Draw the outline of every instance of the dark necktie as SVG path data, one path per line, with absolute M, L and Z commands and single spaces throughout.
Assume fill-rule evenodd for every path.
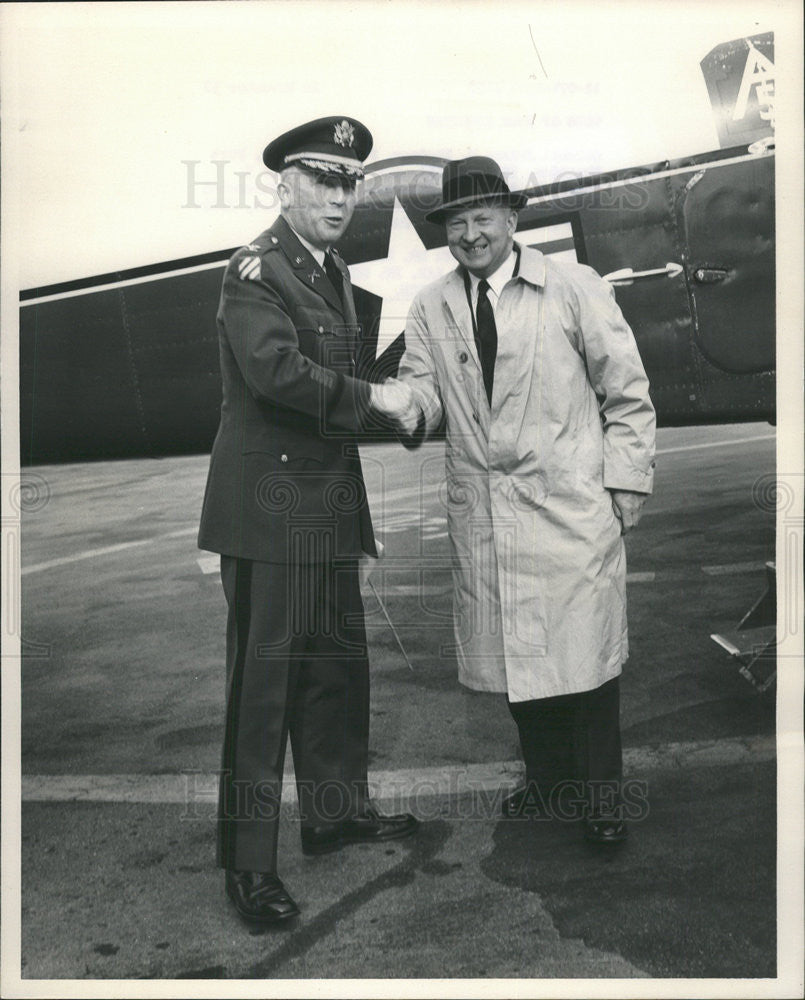
M 330 251 L 326 251 L 324 255 L 324 270 L 340 301 L 343 306 L 343 278 L 340 270 L 334 260 Z
M 476 310 L 476 322 L 483 378 L 487 396 L 491 406 L 493 386 L 494 370 L 497 346 L 497 333 L 492 305 L 487 294 L 490 286 L 486 280 L 481 280 L 478 285 L 478 294 Z

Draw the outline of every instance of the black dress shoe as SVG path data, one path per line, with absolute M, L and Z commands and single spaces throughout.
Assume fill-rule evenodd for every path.
M 344 844 L 342 837 L 342 824 L 325 824 L 316 826 L 301 826 L 301 841 L 303 853 L 307 855 L 320 855 L 339 850 Z
M 227 870 L 225 880 L 226 892 L 241 917 L 249 922 L 263 924 L 273 924 L 282 922 L 299 915 L 299 909 L 277 876 L 273 874 L 256 872 Z
M 596 844 L 619 844 L 627 838 L 628 832 L 626 825 L 622 820 L 595 818 L 586 820 L 585 827 L 585 839 L 589 842 Z
M 301 837 L 303 853 L 307 855 L 319 855 L 335 851 L 348 844 L 380 842 L 408 837 L 418 829 L 419 822 L 412 814 L 381 815 L 374 809 L 370 807 L 362 815 L 340 823 L 315 826 L 302 826 Z

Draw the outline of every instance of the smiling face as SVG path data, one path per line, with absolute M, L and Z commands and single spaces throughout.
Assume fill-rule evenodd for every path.
M 317 174 L 295 167 L 283 171 L 278 189 L 282 213 L 295 230 L 317 249 L 325 250 L 340 239 L 347 227 L 354 211 L 356 199 L 356 183 L 354 179 L 328 174 Z
M 487 278 L 495 272 L 511 253 L 517 222 L 517 212 L 507 206 L 495 205 L 476 205 L 469 208 L 449 213 L 446 222 L 446 232 L 449 249 L 454 258 L 472 273 L 480 278 Z

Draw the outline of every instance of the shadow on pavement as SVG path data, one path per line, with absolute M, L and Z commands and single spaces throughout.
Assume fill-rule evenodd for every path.
M 776 848 L 775 763 L 752 766 L 705 768 L 655 774 L 648 780 L 649 813 L 643 821 L 631 824 L 629 841 L 608 849 L 585 844 L 580 825 L 538 820 L 500 820 L 493 835 L 494 850 L 480 865 L 486 876 L 510 887 L 539 894 L 563 937 L 579 937 L 589 946 L 616 952 L 657 977 L 774 977 L 776 973 Z

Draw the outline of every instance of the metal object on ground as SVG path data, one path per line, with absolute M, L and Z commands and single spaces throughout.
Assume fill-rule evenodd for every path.
M 410 670 L 413 672 L 414 669 L 405 650 L 399 635 L 387 611 L 385 606 L 372 581 L 368 578 L 367 583 L 377 600 L 380 608 L 394 636 L 400 650 Z
M 767 589 L 743 617 L 734 631 L 722 634 L 712 634 L 711 638 L 738 661 L 740 673 L 761 693 L 768 689 L 776 678 L 776 570 L 774 562 L 766 562 Z

